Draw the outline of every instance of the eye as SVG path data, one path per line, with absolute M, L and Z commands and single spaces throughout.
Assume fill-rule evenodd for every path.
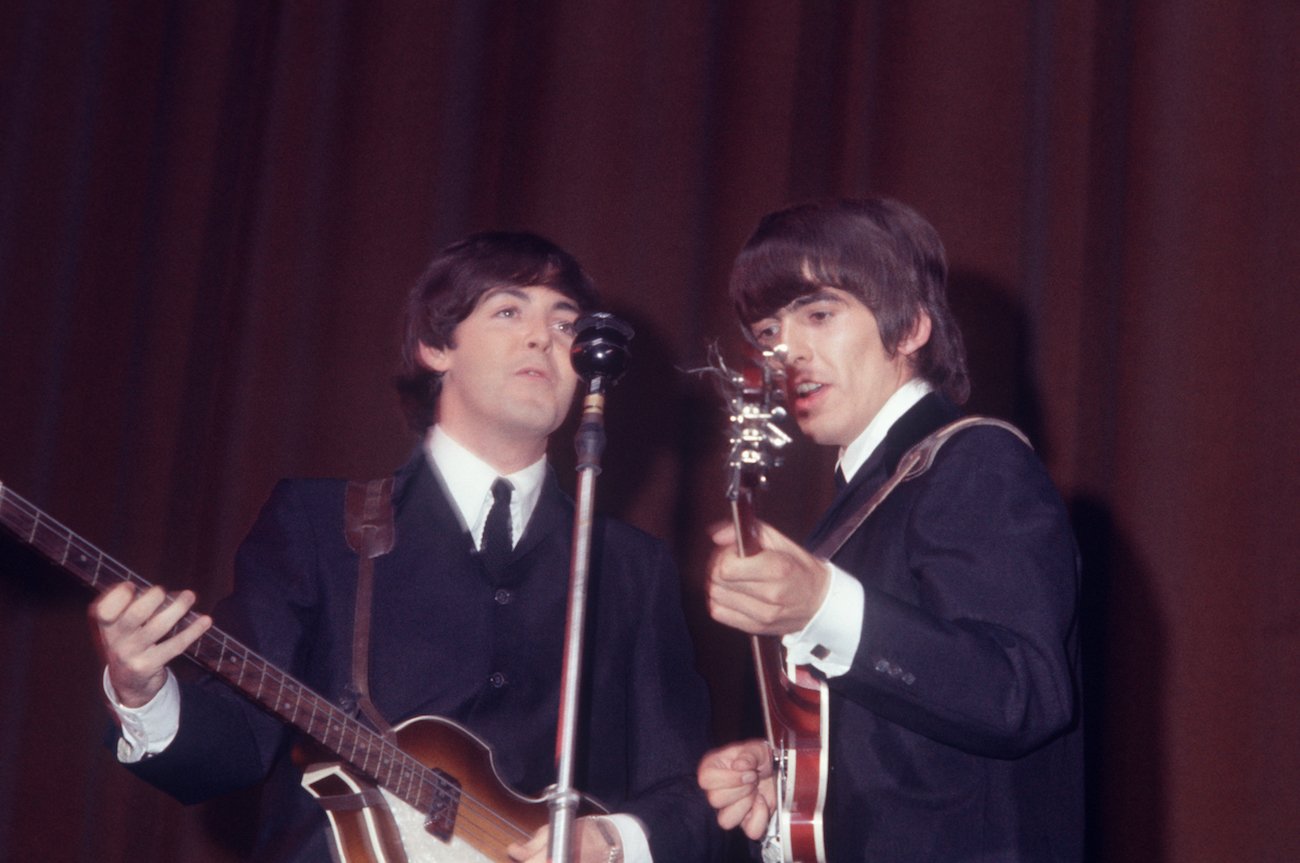
M 517 306 L 513 305 L 505 305 L 493 311 L 492 316 L 499 318 L 515 318 L 519 316 L 519 310 Z
M 768 347 L 773 345 L 779 340 L 780 330 L 779 324 L 772 322 L 765 322 L 758 325 L 751 331 L 754 338 L 759 344 Z
M 553 325 L 554 329 L 566 336 L 572 337 L 575 333 L 575 329 L 576 319 L 563 319 L 556 321 Z

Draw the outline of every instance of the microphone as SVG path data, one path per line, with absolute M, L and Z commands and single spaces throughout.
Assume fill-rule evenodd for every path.
M 582 661 L 586 599 L 592 539 L 595 484 L 606 439 L 603 419 L 606 381 L 610 387 L 625 373 L 629 356 L 627 346 L 634 333 L 630 326 L 607 313 L 597 312 L 578 319 L 574 325 L 575 334 L 570 353 L 573 368 L 590 386 L 583 400 L 582 418 L 575 437 L 578 479 L 573 528 L 573 543 L 557 737 L 557 781 L 548 791 L 550 833 L 549 860 L 568 862 L 578 799 L 572 785 L 575 760 L 579 689 Z
M 628 343 L 635 334 L 631 326 L 608 313 L 596 312 L 581 317 L 575 323 L 575 336 L 571 349 L 571 362 L 578 375 L 588 383 L 590 393 L 601 393 L 607 386 L 613 386 L 626 372 L 629 359 Z

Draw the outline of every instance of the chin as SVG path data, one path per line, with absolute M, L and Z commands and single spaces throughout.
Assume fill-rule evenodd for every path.
M 810 440 L 818 444 L 823 444 L 824 431 L 818 423 L 810 419 L 802 419 L 796 418 L 796 424 L 802 434 Z
M 805 426 L 800 424 L 799 428 L 803 435 L 816 444 L 824 446 L 844 446 L 845 444 L 840 440 L 843 436 L 823 427 L 812 425 Z
M 520 431 L 542 437 L 547 437 L 563 424 L 564 415 L 557 415 L 548 412 L 544 413 L 540 412 L 533 414 L 516 415 L 510 419 L 510 425 Z

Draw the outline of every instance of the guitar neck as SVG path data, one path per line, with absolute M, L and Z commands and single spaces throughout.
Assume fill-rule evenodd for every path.
M 738 553 L 742 557 L 749 557 L 760 549 L 758 529 L 758 521 L 756 516 L 752 489 L 742 487 L 730 502 L 733 527 L 736 539 Z
M 187 649 L 187 655 L 199 665 L 224 679 L 254 702 L 302 732 L 418 810 L 426 813 L 445 791 L 438 786 L 446 782 L 393 743 L 216 627 L 211 628 Z M 100 593 L 124 581 L 142 591 L 153 585 L 0 483 L 0 523 L 25 544 Z M 191 611 L 176 627 L 182 629 L 199 616 Z

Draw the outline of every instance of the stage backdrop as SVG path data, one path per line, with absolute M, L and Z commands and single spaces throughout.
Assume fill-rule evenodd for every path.
M 721 740 L 736 735 L 747 691 L 744 643 L 707 622 L 699 597 L 706 523 L 722 514 L 719 445 L 724 418 L 712 393 L 685 374 L 714 339 L 737 346 L 724 289 L 729 262 L 762 212 L 808 196 L 887 194 L 914 204 L 941 230 L 952 261 L 952 300 L 967 329 L 976 379 L 972 407 L 1017 420 L 1029 430 L 1072 508 L 1084 551 L 1094 859 L 1137 863 L 1300 859 L 1300 567 L 1297 563 L 1297 290 L 1300 172 L 1300 6 L 1292 0 L 1241 3 L 1114 0 L 779 2 L 172 2 L 11 0 L 0 7 L 0 479 L 153 581 L 196 589 L 208 605 L 228 588 L 232 552 L 276 478 L 285 475 L 379 476 L 413 447 L 392 394 L 399 303 L 433 251 L 470 230 L 533 228 L 574 251 L 597 279 L 611 308 L 636 326 L 635 367 L 614 392 L 600 506 L 669 539 L 677 550 Z M 81 588 L 6 541 L 0 553 L 0 859 L 229 862 L 246 847 L 250 795 L 187 810 L 126 775 L 102 744 L 106 723 Z M 792 454 L 763 510 L 778 525 L 797 534 L 827 498 L 829 457 L 804 445 Z M 555 458 L 569 476 L 570 444 L 560 437 Z

